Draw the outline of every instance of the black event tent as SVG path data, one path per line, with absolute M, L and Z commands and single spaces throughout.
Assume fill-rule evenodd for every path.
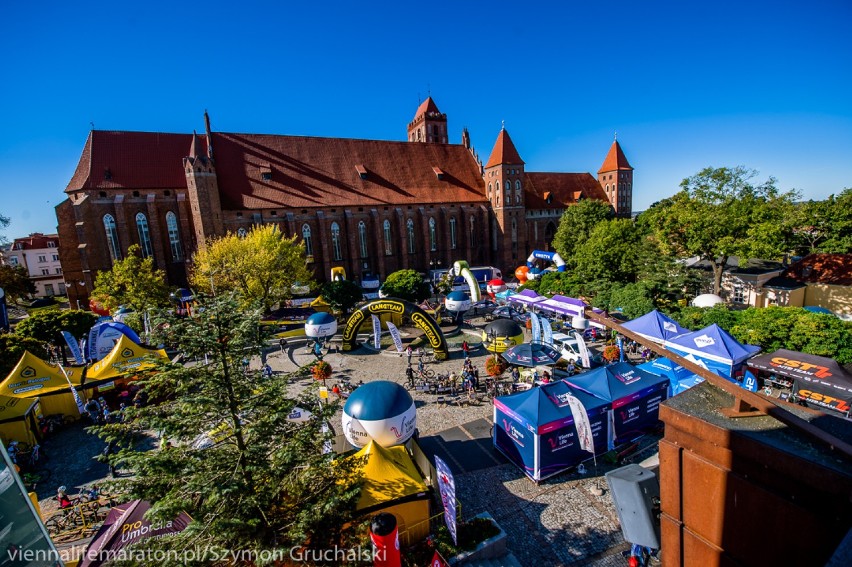
M 802 400 L 809 404 L 847 414 L 852 406 L 852 375 L 833 359 L 782 349 L 772 353 L 754 357 L 747 361 L 748 366 L 755 369 L 794 379 L 795 386 L 794 390 Z

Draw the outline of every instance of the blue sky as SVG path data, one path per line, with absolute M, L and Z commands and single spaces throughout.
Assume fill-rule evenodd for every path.
M 203 110 L 209 109 L 213 130 L 401 140 L 419 102 L 430 93 L 448 117 L 451 141 L 458 144 L 464 126 L 485 161 L 504 121 L 529 171 L 598 171 L 615 133 L 634 169 L 634 210 L 677 192 L 679 181 L 707 166 L 746 166 L 777 178 L 780 189 L 799 189 L 806 198 L 821 199 L 852 185 L 852 40 L 848 30 L 852 9 L 849 0 L 798 2 L 573 2 L 241 2 L 49 2 L 6 4 L 0 23 L 0 106 L 4 110 L 0 148 L 0 213 L 12 218 L 6 237 L 56 230 L 55 208 L 77 163 L 91 123 L 98 129 L 185 132 L 203 129 Z

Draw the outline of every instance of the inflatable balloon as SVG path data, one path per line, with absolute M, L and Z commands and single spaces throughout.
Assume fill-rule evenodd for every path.
M 414 401 L 404 387 L 394 382 L 386 381 L 377 381 L 367 383 L 357 388 L 349 397 L 343 409 L 342 424 L 345 437 L 353 445 L 360 448 L 366 446 L 372 439 L 385 448 L 404 443 L 414 434 L 416 427 L 416 413 Z
M 529 272 L 529 268 L 526 266 L 519 266 L 515 271 L 515 276 L 521 283 L 525 283 L 527 280 L 527 273 Z
M 471 307 L 472 303 L 470 298 L 462 291 L 452 291 L 446 297 L 445 302 L 445 306 L 447 310 L 452 312 L 461 313 L 468 311 Z
M 307 337 L 314 338 L 323 338 L 333 336 L 337 331 L 337 321 L 335 317 L 326 312 L 317 312 L 310 316 L 305 323 L 305 333 Z
M 99 303 L 91 299 L 90 299 L 89 303 L 89 307 L 92 312 L 99 315 L 104 316 L 110 316 L 109 310 Z
M 454 263 L 450 273 L 455 276 L 461 276 L 465 281 L 469 287 L 470 297 L 473 303 L 480 301 L 481 298 L 479 285 L 470 269 L 468 262 L 462 260 L 454 262 Z
M 489 281 L 486 289 L 489 296 L 493 299 L 495 298 L 496 294 L 506 290 L 507 287 L 502 279 L 496 278 Z

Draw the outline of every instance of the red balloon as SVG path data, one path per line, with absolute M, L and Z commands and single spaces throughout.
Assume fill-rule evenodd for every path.
M 89 307 L 92 312 L 99 315 L 106 316 L 110 316 L 109 310 L 99 303 L 95 301 L 90 299 L 89 303 Z
M 527 280 L 527 274 L 530 269 L 526 266 L 519 266 L 515 271 L 515 276 L 519 281 L 523 283 Z

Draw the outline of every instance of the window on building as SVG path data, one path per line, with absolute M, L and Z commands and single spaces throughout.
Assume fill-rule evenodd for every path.
M 521 202 L 521 194 L 522 192 L 521 183 L 518 179 L 515 182 L 515 204 L 520 204 Z
M 358 226 L 359 236 L 359 240 L 360 254 L 361 258 L 367 258 L 368 256 L 367 234 L 366 225 L 363 221 L 360 221 Z
M 121 260 L 121 256 L 118 235 L 115 220 L 112 215 L 107 214 L 103 217 L 103 221 L 110 255 L 113 262 Z
M 52 257 L 52 261 L 57 262 L 55 261 L 59 261 L 59 257 L 58 254 L 53 254 Z
M 456 223 L 456 219 L 453 217 L 449 219 L 450 239 L 450 246 L 453 250 L 457 249 L 457 236 L 456 229 L 457 231 Z
M 49 275 L 49 269 L 45 268 L 44 267 L 41 271 L 42 275 Z
M 306 257 L 311 258 L 313 255 L 313 251 L 311 229 L 307 223 L 302 226 L 302 234 Z
M 383 223 L 385 253 L 388 257 L 393 254 L 392 238 L 391 224 L 390 221 L 386 219 Z
M 732 302 L 741 304 L 745 303 L 745 291 L 743 286 L 733 286 Z
M 45 295 L 49 297 L 51 297 L 55 295 L 53 284 L 45 284 L 44 288 L 45 290 Z
M 469 224 L 469 239 L 470 247 L 474 250 L 477 245 L 476 232 L 476 225 L 474 217 L 470 217 Z
M 39 255 L 38 258 L 38 262 L 43 263 L 47 261 L 45 255 Z
M 513 243 L 517 242 L 517 220 L 513 218 L 512 220 L 511 229 L 511 239 Z
M 437 246 L 436 223 L 434 218 L 430 218 L 428 222 L 429 229 L 430 247 L 430 251 L 437 251 Z
M 416 250 L 416 243 L 415 236 L 414 223 L 413 219 L 408 219 L 406 224 L 407 228 L 408 244 L 408 251 L 410 254 L 414 254 Z
M 492 184 L 493 183 L 489 182 L 488 187 L 488 197 L 490 198 L 492 191 Z
M 340 233 L 340 229 L 339 225 L 334 221 L 331 225 L 331 231 L 332 247 L 333 259 L 337 261 L 342 260 L 342 255 Z
M 48 241 L 47 246 L 49 248 L 54 248 L 56 247 L 56 243 L 52 241 Z
M 172 257 L 175 262 L 182 260 L 182 249 L 176 216 L 174 212 L 170 211 L 166 213 L 166 223 Z
M 153 253 L 147 219 L 143 213 L 138 213 L 135 218 L 143 258 L 151 257 Z
M 59 268 L 55 268 L 55 273 L 58 274 L 62 274 L 62 269 L 60 266 Z
M 11 256 L 9 259 L 12 266 L 17 266 L 18 264 L 18 260 L 17 256 Z

